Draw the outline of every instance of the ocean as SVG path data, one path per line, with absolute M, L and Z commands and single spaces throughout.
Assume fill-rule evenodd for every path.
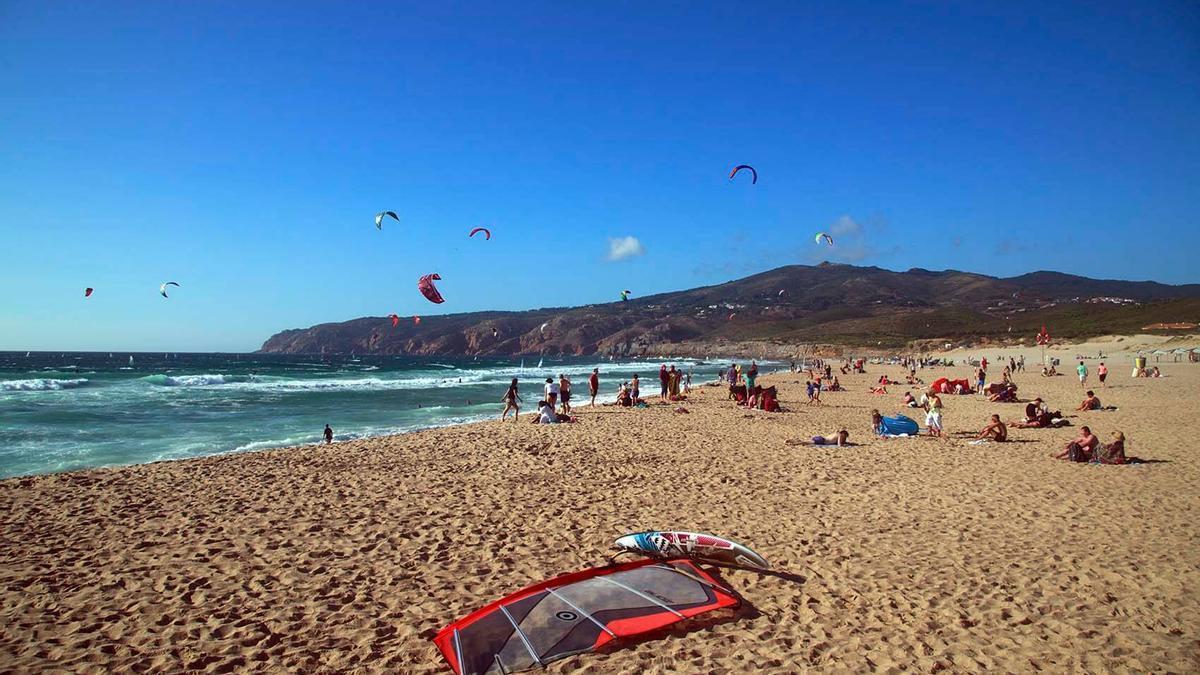
M 498 417 L 503 406 L 499 401 L 512 377 L 518 377 L 526 414 L 540 397 L 545 378 L 565 373 L 572 379 L 575 403 L 586 403 L 587 374 L 600 367 L 602 400 L 613 401 L 619 383 L 638 372 L 644 380 L 655 380 L 659 360 L 606 361 L 595 357 L 545 357 L 541 368 L 537 358 L 472 358 L 380 356 L 311 356 L 248 354 L 0 352 L 0 477 L 50 473 L 93 467 L 133 464 L 320 442 L 324 424 L 330 424 L 339 440 L 383 435 Z M 725 361 L 668 360 L 693 374 L 693 384 L 714 379 Z M 656 391 L 657 381 L 642 388 Z

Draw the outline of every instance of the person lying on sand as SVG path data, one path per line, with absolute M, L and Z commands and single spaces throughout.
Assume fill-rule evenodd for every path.
M 1017 389 L 1015 385 L 1003 386 L 996 390 L 987 397 L 990 402 L 1015 402 Z
M 1087 390 L 1085 398 L 1076 409 L 1078 411 L 1085 411 L 1098 410 L 1102 408 L 1101 401 L 1095 394 L 1093 390 Z
M 999 414 L 993 414 L 988 425 L 983 428 L 975 437 L 978 441 L 984 439 L 999 442 L 1005 442 L 1007 439 L 1007 428 L 1000 418 Z
M 1098 439 L 1087 426 L 1082 426 L 1078 437 L 1067 444 L 1063 451 L 1052 456 L 1056 459 L 1066 459 L 1071 461 L 1082 462 L 1090 461 L 1099 443 Z
M 835 445 L 839 447 L 844 447 L 851 444 L 848 442 L 849 434 L 845 428 L 841 428 L 838 432 L 825 436 L 819 435 L 812 437 L 812 445 Z

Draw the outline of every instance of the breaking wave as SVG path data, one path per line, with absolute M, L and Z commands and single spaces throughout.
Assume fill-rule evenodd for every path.
M 89 380 L 85 378 L 71 379 L 60 379 L 38 378 L 37 379 L 13 380 L 0 382 L 0 391 L 52 391 L 82 387 L 88 384 Z

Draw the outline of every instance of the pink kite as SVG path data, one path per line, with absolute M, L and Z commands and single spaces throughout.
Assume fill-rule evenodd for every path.
M 486 240 L 490 240 L 491 236 L 490 230 L 486 228 L 482 227 L 477 227 L 470 231 L 468 236 L 471 237 L 480 232 L 484 232 Z
M 444 299 L 436 287 L 433 282 L 442 279 L 439 275 L 435 273 L 422 276 L 418 282 L 418 288 L 427 300 L 436 304 L 444 303 Z
M 85 297 L 90 297 L 95 289 L 88 287 L 86 288 L 85 289 Z
M 399 323 L 399 316 L 395 314 L 392 314 L 387 317 L 391 320 L 393 328 L 397 327 Z

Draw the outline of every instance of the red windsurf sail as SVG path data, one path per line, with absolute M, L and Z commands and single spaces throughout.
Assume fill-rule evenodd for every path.
M 433 640 L 457 675 L 469 675 L 516 672 L 598 648 L 615 640 L 648 632 L 709 611 L 737 605 L 740 600 L 689 559 L 661 561 L 650 559 L 580 571 L 536 584 L 488 605 L 442 629 Z

